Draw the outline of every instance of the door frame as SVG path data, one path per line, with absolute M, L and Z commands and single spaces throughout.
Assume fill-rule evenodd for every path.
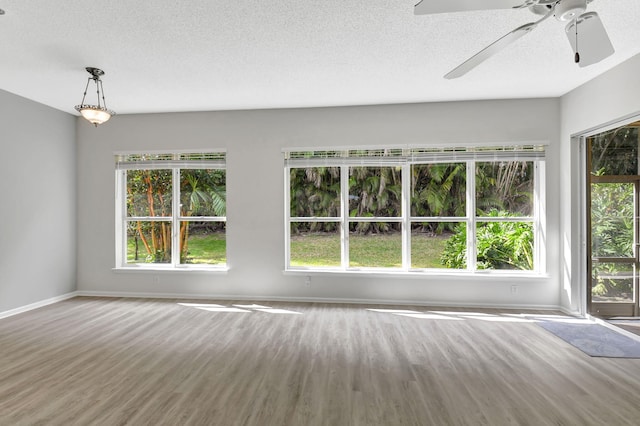
M 608 312 L 593 313 L 591 295 L 592 280 L 591 265 L 591 243 L 590 239 L 591 231 L 588 227 L 590 223 L 589 215 L 590 195 L 590 181 L 588 173 L 588 166 L 587 155 L 589 155 L 587 144 L 587 138 L 594 135 L 628 125 L 635 122 L 640 122 L 640 114 L 636 113 L 587 130 L 571 136 L 571 141 L 578 144 L 579 162 L 578 172 L 579 176 L 579 203 L 580 239 L 579 278 L 580 282 L 579 289 L 579 297 L 580 303 L 579 310 L 582 315 L 608 316 Z M 633 310 L 634 315 L 640 315 L 640 283 L 635 284 L 635 298 Z M 640 210 L 640 198 L 636 198 L 636 227 L 640 228 L 639 218 Z M 636 245 L 636 260 L 640 259 L 640 247 Z M 640 190 L 636 185 L 636 197 L 640 196 Z M 640 230 L 636 230 L 636 235 L 639 235 Z

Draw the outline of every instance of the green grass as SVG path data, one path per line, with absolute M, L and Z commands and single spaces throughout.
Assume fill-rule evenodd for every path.
M 363 235 L 353 234 L 349 236 L 350 256 L 350 267 L 401 267 L 401 236 L 398 232 L 392 234 L 375 234 Z M 340 234 L 322 233 L 296 235 L 292 236 L 290 248 L 291 254 L 291 266 L 340 266 Z M 448 236 L 436 236 L 412 235 L 412 268 L 444 268 L 439 259 Z
M 222 264 L 226 263 L 226 239 L 224 233 L 213 233 L 215 234 L 201 235 L 192 235 L 189 237 L 187 254 L 187 263 L 192 264 Z
M 186 264 L 222 264 L 226 263 L 226 239 L 224 233 L 214 233 L 203 235 L 189 235 Z M 139 259 L 134 261 L 135 253 L 135 248 L 134 241 L 131 237 L 128 242 L 128 246 L 127 259 L 128 263 L 152 263 L 151 259 L 147 259 L 147 254 L 144 245 L 139 242 Z
M 388 234 L 350 235 L 350 267 L 401 267 L 401 237 L 399 233 Z M 340 236 L 336 233 L 310 233 L 292 236 L 290 249 L 291 253 L 291 265 L 312 267 L 327 266 L 339 267 L 341 263 L 340 244 Z M 226 241 L 224 232 L 205 235 L 191 235 L 189 239 L 187 263 L 192 264 L 226 264 Z M 439 259 L 448 236 L 436 236 L 412 235 L 412 268 L 444 268 Z M 135 263 L 134 256 L 134 241 L 130 238 L 128 248 L 128 263 Z M 137 263 L 152 263 L 146 257 L 144 246 L 139 243 L 139 259 Z
M 292 236 L 290 245 L 291 259 L 290 266 L 340 266 L 341 260 L 340 238 L 339 234 L 325 233 L 307 233 L 293 236 Z
M 449 238 L 451 234 L 447 234 L 432 236 L 427 236 L 423 234 L 417 235 L 413 234 L 411 240 L 412 268 L 438 268 L 440 269 L 447 268 L 441 263 L 440 259 L 441 255 L 444 250 L 446 242 Z
M 370 234 L 368 235 L 354 234 L 349 235 L 349 258 L 351 267 L 393 267 L 398 268 L 402 266 L 402 240 L 400 232 L 391 234 Z

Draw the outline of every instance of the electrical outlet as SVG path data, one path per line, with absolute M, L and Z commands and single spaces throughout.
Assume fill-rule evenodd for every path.
M 304 284 L 305 282 L 305 286 L 309 287 L 311 284 L 311 278 L 310 276 L 306 276 L 305 279 Z
M 153 284 L 159 284 L 160 280 L 160 277 L 158 275 L 154 275 L 152 280 L 153 282 Z
M 511 288 L 511 294 L 516 295 L 514 294 L 518 294 L 518 286 L 516 285 L 512 285 Z

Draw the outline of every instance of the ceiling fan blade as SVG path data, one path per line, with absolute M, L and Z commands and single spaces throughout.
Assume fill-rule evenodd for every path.
M 527 0 L 423 0 L 414 6 L 414 15 L 445 13 L 460 12 L 478 10 L 503 9 L 507 9 L 523 7 L 528 4 Z
M 565 29 L 565 31 L 574 53 L 579 52 L 579 67 L 585 67 L 597 63 L 614 53 L 615 51 L 602 22 L 596 12 L 588 12 L 579 16 L 577 20 L 570 22 Z M 577 36 L 576 33 L 576 24 L 577 26 Z M 577 50 L 576 47 L 576 38 L 577 40 Z
M 448 73 L 444 77 L 447 79 L 452 79 L 460 77 L 492 56 L 497 53 L 510 44 L 533 30 L 538 24 L 534 22 L 535 23 L 530 23 L 517 28 L 504 36 L 485 48 L 463 63 Z

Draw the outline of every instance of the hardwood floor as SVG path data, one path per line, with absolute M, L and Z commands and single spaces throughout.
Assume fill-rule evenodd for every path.
M 261 303 L 269 308 L 245 307 L 251 302 L 89 298 L 80 297 L 0 320 L 0 425 L 471 425 L 635 425 L 640 423 L 640 360 L 591 358 L 514 312 L 487 310 L 464 310 L 416 307 L 397 307 L 414 312 L 390 312 L 390 306 Z

